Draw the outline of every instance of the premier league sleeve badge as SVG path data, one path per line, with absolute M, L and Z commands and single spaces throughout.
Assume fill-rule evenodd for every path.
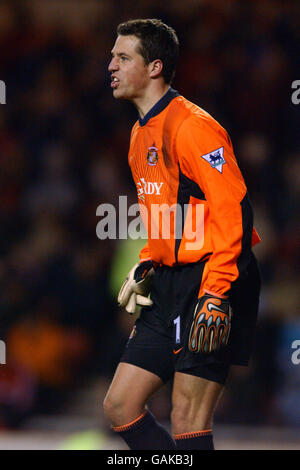
M 222 168 L 223 166 L 226 162 L 223 155 L 224 151 L 224 150 L 223 146 L 207 154 L 201 156 L 201 158 L 205 159 L 211 166 L 211 167 L 217 169 L 221 174 L 222 172 Z

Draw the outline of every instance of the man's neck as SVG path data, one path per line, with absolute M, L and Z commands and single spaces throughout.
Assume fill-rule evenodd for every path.
M 143 119 L 144 117 L 150 110 L 167 92 L 171 85 L 167 84 L 163 84 L 165 85 L 157 88 L 157 89 L 148 90 L 143 97 L 133 100 L 133 102 L 137 109 L 140 117 Z

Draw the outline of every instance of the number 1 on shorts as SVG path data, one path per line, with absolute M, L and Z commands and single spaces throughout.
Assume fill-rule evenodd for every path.
M 174 319 L 175 331 L 175 338 L 176 344 L 179 344 L 180 342 L 180 315 L 179 315 Z

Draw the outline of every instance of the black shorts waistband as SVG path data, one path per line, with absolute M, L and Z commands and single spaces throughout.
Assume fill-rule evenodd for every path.
M 188 263 L 178 263 L 171 266 L 169 265 L 162 264 L 158 264 L 155 266 L 154 267 L 155 271 L 159 269 L 170 270 L 174 271 L 175 270 L 180 271 L 185 268 L 190 268 L 194 266 L 196 266 L 208 261 L 209 257 L 213 254 L 211 253 L 207 253 L 207 254 L 203 256 L 200 260 L 194 262 Z

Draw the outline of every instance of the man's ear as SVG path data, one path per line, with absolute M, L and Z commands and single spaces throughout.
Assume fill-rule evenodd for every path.
M 156 78 L 160 75 L 161 75 L 163 68 L 163 64 L 161 60 L 160 59 L 156 59 L 149 64 L 150 76 L 152 78 Z

